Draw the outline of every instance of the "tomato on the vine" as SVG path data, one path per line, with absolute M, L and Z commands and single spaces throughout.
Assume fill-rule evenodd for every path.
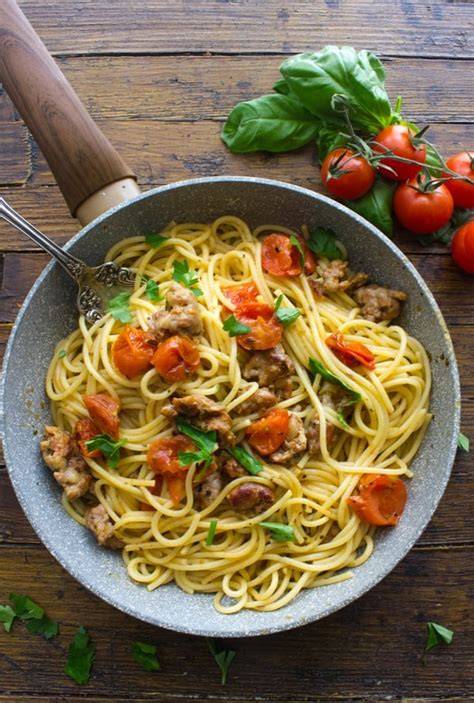
M 403 125 L 390 125 L 379 132 L 374 138 L 372 146 L 373 150 L 378 153 L 383 153 L 389 150 L 396 156 L 416 161 L 420 165 L 402 162 L 388 156 L 385 158 L 381 159 L 377 168 L 381 175 L 391 180 L 401 181 L 405 181 L 414 176 L 419 172 L 426 160 L 426 147 L 423 143 L 418 145 L 413 143 L 414 131 Z
M 375 179 L 375 170 L 365 158 L 347 147 L 341 147 L 333 150 L 327 155 L 322 164 L 321 169 L 321 178 L 323 183 L 329 192 L 335 196 L 350 200 L 359 198 L 366 194 L 371 188 Z
M 452 197 L 445 185 L 441 184 L 433 189 L 424 190 L 423 186 L 419 186 L 416 177 L 398 186 L 393 197 L 393 209 L 400 223 L 411 232 L 418 234 L 428 234 L 436 231 L 447 224 L 452 217 L 454 206 Z
M 454 261 L 460 268 L 469 273 L 474 274 L 474 219 L 473 221 L 466 223 L 456 230 L 451 245 L 451 253 Z
M 461 180 L 450 180 L 445 184 L 452 196 L 456 207 L 467 209 L 474 208 L 474 185 Z M 474 152 L 461 152 L 449 158 L 446 162 L 448 168 L 462 176 L 468 177 L 474 181 Z M 443 174 L 448 178 L 450 174 Z

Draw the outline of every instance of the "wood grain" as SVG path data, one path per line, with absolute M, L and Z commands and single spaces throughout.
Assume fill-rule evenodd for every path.
M 190 3 L 185 0 L 107 0 L 107 11 L 100 11 L 91 0 L 70 0 L 66 3 L 53 4 L 36 0 L 20 0 L 20 5 L 50 50 L 55 53 L 110 54 L 118 53 L 175 54 L 208 52 L 250 54 L 316 51 L 328 44 L 350 44 L 360 49 L 373 49 L 384 55 L 469 58 L 474 55 L 469 35 L 473 22 L 469 4 L 461 0 L 422 2 L 395 0 L 385 5 L 368 0 L 347 1 L 341 0 L 290 1 L 284 0 L 194 0 Z

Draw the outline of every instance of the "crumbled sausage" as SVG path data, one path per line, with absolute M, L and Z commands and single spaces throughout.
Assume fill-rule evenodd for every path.
M 202 332 L 202 322 L 201 318 L 200 307 L 195 298 L 190 290 L 175 282 L 172 282 L 167 292 L 166 299 L 170 310 L 159 310 L 152 314 L 148 321 L 149 331 L 154 335 L 158 342 L 162 341 L 167 337 L 172 335 L 199 336 Z
M 290 413 L 288 435 L 285 441 L 280 448 L 269 456 L 269 460 L 274 463 L 284 464 L 289 463 L 306 449 L 307 445 L 307 440 L 303 423 L 300 417 L 294 413 Z
M 338 259 L 331 261 L 322 274 L 320 278 L 308 280 L 315 293 L 320 296 L 326 293 L 333 293 L 353 290 L 367 282 L 369 276 L 362 272 L 353 274 L 349 270 L 348 262 Z
M 217 456 L 217 462 L 222 472 L 231 480 L 240 477 L 248 475 L 248 472 L 239 464 L 235 458 L 226 452 L 220 452 Z
M 282 345 L 280 343 L 270 350 L 254 352 L 244 367 L 242 373 L 244 380 L 257 381 L 261 388 L 265 387 L 273 389 L 282 394 L 285 398 L 290 396 L 292 391 L 292 383 L 290 377 L 295 371 L 294 365 L 292 361 L 285 351 Z
M 223 478 L 219 471 L 215 471 L 207 477 L 200 483 L 194 486 L 193 490 L 196 506 L 201 509 L 205 508 L 213 502 L 218 496 L 222 490 L 224 483 Z
M 228 500 L 236 511 L 250 511 L 255 514 L 259 514 L 265 511 L 273 504 L 275 499 L 273 491 L 268 487 L 261 484 L 248 482 L 240 484 L 227 495 Z
M 361 314 L 368 320 L 375 322 L 388 321 L 394 319 L 399 315 L 401 307 L 400 302 L 405 301 L 408 297 L 406 293 L 402 291 L 389 289 L 375 284 L 372 284 L 358 288 L 353 295 L 354 299 L 361 308 Z
M 54 478 L 63 488 L 68 500 L 74 500 L 84 495 L 88 491 L 92 481 L 92 477 L 83 458 L 80 454 L 76 443 L 70 433 L 55 426 L 46 426 L 44 438 L 40 444 L 42 455 L 45 462 L 53 471 Z
M 260 388 L 249 398 L 239 405 L 234 410 L 235 414 L 240 415 L 249 415 L 255 413 L 260 413 L 263 411 L 268 409 L 276 404 L 278 400 L 278 398 L 275 393 L 268 388 Z
M 235 435 L 231 430 L 232 422 L 230 416 L 227 412 L 222 404 L 214 401 L 205 396 L 195 395 L 179 398 L 173 398 L 170 404 L 164 406 L 161 411 L 164 416 L 173 421 L 178 415 L 189 419 L 190 423 L 204 431 L 216 431 L 218 435 L 220 445 L 224 448 L 234 446 L 235 442 Z
M 94 507 L 86 509 L 85 516 L 86 525 L 93 533 L 98 543 L 103 546 L 110 549 L 119 549 L 124 545 L 114 534 L 114 526 L 107 512 L 101 503 Z

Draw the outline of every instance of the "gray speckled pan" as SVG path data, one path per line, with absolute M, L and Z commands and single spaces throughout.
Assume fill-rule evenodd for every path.
M 435 416 L 413 465 L 414 479 L 410 482 L 408 503 L 399 527 L 378 532 L 375 551 L 367 563 L 356 569 L 352 580 L 303 592 L 294 602 L 279 611 L 266 613 L 246 611 L 233 615 L 221 615 L 214 610 L 211 595 L 187 595 L 171 584 L 151 592 L 129 580 L 120 555 L 98 547 L 92 535 L 77 524 L 61 509 L 60 490 L 40 458 L 37 434 L 51 418 L 44 389 L 44 379 L 54 346 L 76 326 L 75 290 L 60 267 L 50 264 L 39 278 L 22 307 L 9 340 L 3 372 L 4 442 L 6 459 L 12 483 L 28 519 L 50 552 L 77 580 L 101 598 L 129 614 L 159 626 L 189 633 L 226 637 L 258 635 L 288 629 L 322 618 L 358 598 L 385 577 L 408 552 L 428 523 L 446 487 L 455 454 L 459 427 L 460 397 L 457 367 L 450 338 L 440 311 L 427 286 L 407 259 L 391 242 L 365 220 L 332 200 L 304 189 L 276 181 L 235 177 L 192 180 L 155 189 L 101 216 L 71 240 L 66 248 L 92 265 L 101 262 L 107 249 L 121 238 L 157 230 L 171 220 L 207 222 L 223 214 L 233 214 L 246 220 L 252 228 L 267 221 L 297 228 L 304 223 L 332 227 L 348 248 L 352 268 L 369 272 L 371 280 L 408 291 L 409 297 L 399 322 L 425 345 L 432 358 L 433 384 L 431 408 Z

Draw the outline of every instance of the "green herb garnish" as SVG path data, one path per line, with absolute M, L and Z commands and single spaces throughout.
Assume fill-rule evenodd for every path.
M 160 669 L 161 667 L 156 655 L 157 648 L 156 646 L 138 641 L 134 641 L 132 644 L 132 653 L 135 661 L 142 666 L 142 668 L 148 671 L 155 671 Z
M 113 469 L 117 468 L 120 458 L 120 448 L 126 444 L 127 440 L 115 440 L 106 434 L 101 434 L 85 442 L 86 446 L 89 451 L 100 450 L 108 460 L 108 466 Z
M 441 643 L 450 644 L 454 635 L 453 631 L 435 622 L 427 622 L 428 633 L 424 651 L 429 651 L 434 647 L 440 645 Z
M 469 452 L 470 448 L 470 441 L 468 437 L 464 434 L 461 431 L 458 436 L 457 444 L 458 448 L 459 448 L 466 452 Z
M 58 358 L 61 359 L 65 358 L 67 354 L 65 350 L 60 350 L 58 353 Z
M 359 401 L 362 397 L 359 393 L 355 391 L 340 379 L 323 366 L 321 363 L 312 357 L 309 357 L 308 365 L 310 374 L 314 376 L 318 374 L 322 376 L 324 379 L 342 388 L 351 395 L 351 400 L 346 404 L 350 405 Z
M 292 324 L 300 317 L 301 313 L 298 309 L 294 308 L 282 308 L 280 307 L 283 300 L 283 295 L 280 295 L 277 300 L 275 304 L 275 314 L 278 320 L 282 323 L 285 328 Z
M 205 462 L 204 467 L 206 467 L 213 461 L 213 454 L 217 448 L 217 435 L 216 431 L 205 432 L 194 427 L 178 416 L 176 422 L 176 426 L 181 433 L 187 436 L 196 444 L 199 449 L 197 452 L 178 452 L 178 457 L 179 461 L 182 466 L 188 466 L 195 462 L 200 463 Z
M 29 597 L 25 595 L 10 593 L 9 599 L 12 607 L 8 606 L 0 606 L 0 620 L 4 621 L 4 627 L 9 632 L 13 623 L 15 616 L 24 621 L 29 632 L 42 635 L 46 639 L 50 639 L 58 634 L 59 628 L 58 623 L 52 620 L 44 613 L 44 609 Z M 3 611 L 5 619 L 1 616 Z
M 190 271 L 188 262 L 185 260 L 181 261 L 175 260 L 173 264 L 173 271 L 172 276 L 173 280 L 190 289 L 194 296 L 197 297 L 204 295 L 201 289 L 194 287 L 199 281 L 195 271 Z
M 146 233 L 145 236 L 145 242 L 150 246 L 154 248 L 160 248 L 168 239 L 168 237 L 162 235 L 157 233 Z
M 26 624 L 27 630 L 31 633 L 38 634 L 42 635 L 46 640 L 50 639 L 54 637 L 58 634 L 59 630 L 59 626 L 57 622 L 45 615 L 40 619 L 33 619 L 29 620 Z
M 92 664 L 95 653 L 95 648 L 90 642 L 90 636 L 85 628 L 81 625 L 78 629 L 69 647 L 67 661 L 64 670 L 65 673 L 77 683 L 84 684 L 89 681 Z
M 223 329 L 228 332 L 230 337 L 242 335 L 251 332 L 251 328 L 248 326 L 239 322 L 235 316 L 232 313 L 225 321 L 223 325 Z
M 107 312 L 110 312 L 115 319 L 123 323 L 129 322 L 133 319 L 129 309 L 129 302 L 131 295 L 125 292 L 122 292 L 110 300 L 108 305 Z
M 297 248 L 298 251 L 300 256 L 300 264 L 302 268 L 304 268 L 305 262 L 305 255 L 301 243 L 295 235 L 290 235 L 290 243 Z
M 13 609 L 8 605 L 0 605 L 0 622 L 2 622 L 6 632 L 10 632 L 14 622 L 16 615 Z
M 316 227 L 310 231 L 308 246 L 311 250 L 311 251 L 320 256 L 324 256 L 331 260 L 337 259 L 341 258 L 342 252 L 336 242 L 336 235 L 332 230 L 320 227 Z
M 207 638 L 206 639 L 208 646 L 213 656 L 221 671 L 221 684 L 225 686 L 229 667 L 236 654 L 236 651 L 224 649 L 219 646 L 215 639 Z
M 236 446 L 227 450 L 236 460 L 239 464 L 247 470 L 250 474 L 255 475 L 259 474 L 263 469 L 263 465 L 248 451 L 244 448 L 240 446 Z
M 208 533 L 206 539 L 206 544 L 207 546 L 211 546 L 213 544 L 217 526 L 217 520 L 213 518 L 210 522 L 210 527 L 209 525 Z
M 349 427 L 348 423 L 347 423 L 345 418 L 342 412 L 338 412 L 337 411 L 336 416 L 340 424 L 346 429 L 350 428 Z
M 259 523 L 262 527 L 270 530 L 272 539 L 278 542 L 294 541 L 295 537 L 293 527 L 282 523 L 271 522 L 267 521 L 263 521 Z
M 146 282 L 145 293 L 148 298 L 152 302 L 159 302 L 162 298 L 159 292 L 159 286 L 156 282 L 149 278 L 147 278 Z
M 25 595 L 10 593 L 9 598 L 10 602 L 17 617 L 23 620 L 35 619 L 40 620 L 44 615 L 44 610 L 41 606 Z

